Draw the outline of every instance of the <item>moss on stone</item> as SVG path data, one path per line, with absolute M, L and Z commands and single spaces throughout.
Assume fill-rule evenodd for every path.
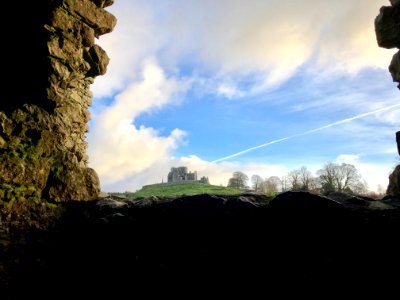
M 15 49 L 27 49 L 23 54 L 17 51 L 8 59 L 13 62 L 11 68 L 4 70 L 9 74 L 17 75 L 22 70 L 35 70 L 37 76 L 25 83 L 25 87 L 21 89 L 15 83 L 15 76 L 5 77 L 11 79 L 5 83 L 8 101 L 0 102 L 0 182 L 7 185 L 0 187 L 0 198 L 9 203 L 23 199 L 38 199 L 45 193 L 50 199 L 60 201 L 73 200 L 91 200 L 97 198 L 99 191 L 99 181 L 95 172 L 87 167 L 85 135 L 89 118 L 88 108 L 91 104 L 90 85 L 95 77 L 105 73 L 108 60 L 106 53 L 99 46 L 95 45 L 95 37 L 111 31 L 116 23 L 115 17 L 102 8 L 105 2 L 111 5 L 112 1 L 101 1 L 101 7 L 86 1 L 52 1 L 51 7 L 45 4 L 34 23 L 32 18 L 21 18 L 24 26 L 31 28 L 26 48 L 26 40 L 14 39 Z

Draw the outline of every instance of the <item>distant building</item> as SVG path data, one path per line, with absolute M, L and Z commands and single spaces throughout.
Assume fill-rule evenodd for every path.
M 170 172 L 168 174 L 168 183 L 190 182 L 199 182 L 207 184 L 209 184 L 209 180 L 208 177 L 204 177 L 204 176 L 199 180 L 198 181 L 197 173 L 196 171 L 192 172 L 188 172 L 188 171 L 187 167 L 172 167 Z

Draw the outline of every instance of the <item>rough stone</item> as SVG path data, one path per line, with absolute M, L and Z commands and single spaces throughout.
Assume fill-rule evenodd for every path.
M 400 51 L 393 56 L 391 63 L 389 67 L 389 70 L 391 74 L 394 83 L 395 82 L 400 82 Z M 400 84 L 398 86 L 400 89 Z
M 393 6 L 394 6 L 400 3 L 400 0 L 390 0 L 390 1 L 392 5 Z
M 97 5 L 97 6 L 102 8 L 107 7 L 113 4 L 114 2 L 114 0 L 93 0 L 91 1 Z
M 106 53 L 102 48 L 97 45 L 92 46 L 94 47 L 89 48 L 89 50 L 85 52 L 85 56 L 86 60 L 90 62 L 91 68 L 88 72 L 88 76 L 93 77 L 99 75 L 104 75 L 106 71 L 106 68 L 109 62 L 109 59 Z
M 385 48 L 400 48 L 400 0 L 390 0 L 391 6 L 384 6 L 380 8 L 380 13 L 375 19 L 375 29 L 378 46 Z M 398 165 L 389 177 L 389 184 L 387 188 L 387 196 L 396 196 L 400 195 L 400 165 Z M 388 68 L 394 82 L 400 82 L 400 51 L 394 55 Z M 396 138 L 397 148 L 400 156 L 400 132 L 396 132 Z M 398 87 L 400 90 L 400 83 Z
M 381 47 L 390 49 L 391 48 L 400 48 L 400 6 L 397 5 L 393 7 L 387 6 L 380 7 L 380 14 L 376 17 L 375 22 L 375 29 L 378 45 Z
M 21 9 L 21 3 L 9 2 L 5 9 L 18 12 L 18 27 L 25 29 L 23 38 L 13 30 L 5 31 L 4 38 L 13 46 L 6 49 L 3 71 L 7 75 L 3 80 L 3 99 L 0 103 L 0 192 L 1 200 L 6 201 L 17 199 L 46 199 L 56 201 L 96 199 L 100 191 L 98 177 L 93 169 L 88 168 L 87 147 L 85 135 L 88 130 L 87 122 L 91 119 L 88 108 L 91 104 L 90 86 L 96 76 L 105 74 L 109 59 L 104 51 L 95 42 L 95 37 L 112 31 L 116 23 L 115 17 L 103 9 L 113 1 L 64 0 L 27 1 Z M 4 29 L 10 25 L 7 20 L 1 20 Z
M 96 37 L 108 33 L 112 31 L 116 24 L 116 18 L 111 14 L 100 7 L 99 7 L 94 3 L 88 0 L 82 0 L 78 1 L 74 0 L 64 0 L 64 7 L 71 13 L 80 18 L 88 25 L 94 29 Z M 95 1 L 98 2 L 104 2 L 102 1 Z
M 396 132 L 396 141 L 398 153 L 400 156 L 400 131 Z
M 394 170 L 389 176 L 389 184 L 387 188 L 386 194 L 392 196 L 400 196 L 400 165 L 397 165 Z

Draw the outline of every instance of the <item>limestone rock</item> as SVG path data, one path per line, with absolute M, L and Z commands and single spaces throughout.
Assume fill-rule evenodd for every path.
M 400 48 L 400 6 L 396 5 L 395 7 L 385 6 L 381 7 L 380 14 L 376 17 L 375 22 L 375 28 L 378 45 L 381 47 L 390 49 L 391 48 Z
M 386 194 L 392 196 L 399 196 L 400 194 L 400 165 L 398 165 L 390 175 L 389 178 L 389 184 L 387 188 Z
M 65 170 L 57 170 L 51 173 L 48 181 L 47 190 L 44 191 L 44 196 L 54 200 L 55 201 L 65 201 L 65 199 L 74 200 L 96 200 L 100 191 L 99 187 L 100 183 L 97 174 L 92 168 L 77 168 L 73 169 L 69 168 Z
M 99 7 L 94 3 L 88 0 L 78 0 L 80 1 L 72 0 L 64 0 L 64 7 L 72 14 L 79 18 L 95 30 L 96 37 L 108 33 L 112 31 L 116 24 L 116 18 L 111 14 L 103 9 Z M 95 1 L 101 3 L 106 1 Z
M 89 200 L 96 199 L 100 191 L 98 177 L 94 170 L 88 168 L 87 147 L 85 136 L 88 130 L 87 122 L 91 119 L 88 108 L 91 104 L 92 93 L 89 88 L 96 76 L 105 74 L 109 59 L 104 50 L 95 44 L 95 37 L 112 31 L 117 19 L 103 8 L 113 3 L 113 1 L 63 0 L 43 0 L 41 1 L 29 1 L 23 4 L 12 1 L 6 5 L 5 9 L 18 12 L 18 28 L 24 28 L 24 38 L 15 30 L 6 30 L 4 38 L 13 46 L 6 50 L 3 71 L 7 75 L 3 80 L 3 99 L 0 103 L 0 196 L 1 200 L 9 201 L 15 199 L 35 199 L 44 198 L 55 201 L 80 200 Z M 10 28 L 8 21 L 2 20 L 4 28 Z
M 385 6 L 381 7 L 379 15 L 375 19 L 375 29 L 377 41 L 379 46 L 385 48 L 400 48 L 400 0 L 390 0 L 391 6 Z M 400 165 L 398 165 L 389 177 L 389 184 L 387 188 L 387 195 L 392 196 L 400 195 Z M 400 52 L 397 52 L 393 57 L 389 67 L 392 78 L 394 82 L 400 82 Z M 400 155 L 400 132 L 396 132 L 396 137 L 397 147 Z M 400 90 L 400 84 L 398 86 Z
M 394 6 L 400 3 L 400 0 L 390 0 L 390 1 L 392 5 L 393 6 Z
M 397 149 L 400 156 L 400 131 L 399 131 L 397 132 L 396 133 L 396 139 Z
M 112 5 L 114 2 L 114 0 L 93 0 L 91 1 L 97 5 L 97 6 L 102 8 Z M 391 0 L 394 1 L 396 0 Z
M 400 51 L 393 56 L 391 63 L 389 67 L 389 70 L 393 79 L 393 82 L 400 82 Z M 400 84 L 398 86 L 400 89 Z
M 386 194 L 389 196 L 400 196 L 400 165 L 398 165 L 389 176 L 389 184 L 387 188 Z M 397 147 L 399 155 L 400 155 L 400 131 L 399 131 L 397 132 L 396 133 L 396 139 Z

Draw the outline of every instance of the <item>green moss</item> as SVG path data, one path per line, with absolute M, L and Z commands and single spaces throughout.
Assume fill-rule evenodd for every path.
M 17 200 L 17 201 L 28 200 L 33 200 L 40 199 L 41 193 L 40 189 L 36 186 L 32 185 L 13 185 L 5 183 L 0 185 L 0 197 L 3 201 L 8 203 Z
M 0 185 L 2 189 L 12 189 L 12 185 L 5 183 L 4 183 Z
M 22 193 L 28 190 L 26 186 L 20 186 L 15 188 L 14 187 L 14 191 L 17 193 Z
M 37 187 L 36 187 L 32 185 L 31 185 L 26 188 L 30 191 L 37 191 Z
M 64 206 L 46 202 L 41 198 L 31 199 L 24 199 L 22 196 L 17 198 L 14 198 L 7 202 L 0 200 L 0 218 L 2 221 L 2 228 L 7 230 L 8 233 L 17 232 L 21 232 L 21 230 L 40 229 L 45 229 L 56 225 L 61 218 L 65 210 Z
M 65 165 L 61 164 L 55 164 L 50 168 L 50 172 L 53 176 L 53 177 L 57 178 L 62 176 L 66 174 L 67 173 L 67 169 Z

